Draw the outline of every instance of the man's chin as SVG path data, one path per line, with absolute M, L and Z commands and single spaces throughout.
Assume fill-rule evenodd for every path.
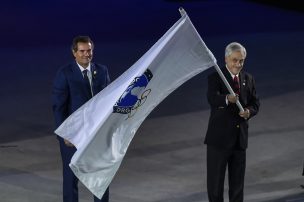
M 87 67 L 89 65 L 90 61 L 82 61 L 77 63 L 80 63 L 78 64 L 84 67 Z
M 235 70 L 233 70 L 233 74 L 237 75 L 238 74 L 239 74 L 241 70 L 239 69 Z
M 92 61 L 90 60 L 83 60 L 82 62 L 83 64 L 87 64 L 87 65 Z

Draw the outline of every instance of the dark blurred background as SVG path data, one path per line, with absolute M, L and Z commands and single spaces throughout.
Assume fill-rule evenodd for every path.
M 301 57 L 301 53 L 303 46 L 304 17 L 303 8 L 298 1 L 249 1 L 191 0 L 187 1 L 161 0 L 148 1 L 134 0 L 127 1 L 119 0 L 108 1 L 102 0 L 46 0 L 42 1 L 34 0 L 29 1 L 14 0 L 2 2 L 0 8 L 1 44 L 0 48 L 2 65 L 1 66 L 2 77 L 0 86 L 1 104 L 0 125 L 0 143 L 16 140 L 51 135 L 54 128 L 50 100 L 52 81 L 58 68 L 72 60 L 70 45 L 73 37 L 77 35 L 90 35 L 96 44 L 94 61 L 109 66 L 112 81 L 121 74 L 142 56 L 180 17 L 178 7 L 184 7 L 198 31 L 209 48 L 214 54 L 220 66 L 223 65 L 224 48 L 230 41 L 239 41 L 247 48 L 248 56 L 245 66 L 247 70 L 255 75 L 257 80 L 259 93 L 262 98 L 279 94 L 292 90 L 302 89 L 303 83 L 299 76 L 303 71 Z M 208 105 L 205 98 L 206 76 L 213 69 L 210 69 L 189 81 L 166 99 L 153 111 L 149 118 L 207 109 Z M 281 86 L 282 76 L 287 82 Z M 286 79 L 285 71 L 289 73 Z

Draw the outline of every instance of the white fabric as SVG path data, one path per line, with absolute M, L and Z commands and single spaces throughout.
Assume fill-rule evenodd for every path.
M 78 148 L 71 161 L 70 167 L 82 183 L 97 197 L 101 198 L 104 192 L 109 185 L 120 165 L 130 143 L 138 128 L 151 111 L 167 96 L 178 87 L 191 78 L 199 73 L 216 64 L 216 60 L 213 55 L 205 45 L 201 38 L 192 24 L 188 16 L 185 14 L 173 25 L 161 39 L 132 66 L 124 73 L 107 87 L 80 108 L 69 117 L 64 122 L 55 132 L 57 134 L 73 143 Z M 144 87 L 131 89 L 132 93 L 135 94 L 142 100 L 135 105 L 142 104 L 138 108 L 134 109 L 128 114 L 113 113 L 113 107 L 118 100 L 126 95 L 126 90 L 135 78 L 141 76 L 148 68 L 154 76 L 144 89 Z

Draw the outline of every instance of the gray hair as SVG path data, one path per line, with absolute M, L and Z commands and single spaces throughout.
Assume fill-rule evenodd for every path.
M 239 51 L 243 53 L 246 58 L 247 53 L 245 48 L 240 43 L 236 42 L 233 42 L 231 43 L 226 46 L 225 53 L 225 57 L 226 57 L 232 54 L 232 52 L 234 52 Z

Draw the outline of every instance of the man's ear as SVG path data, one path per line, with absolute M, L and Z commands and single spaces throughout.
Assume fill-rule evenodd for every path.
M 73 50 L 72 49 L 72 54 L 74 57 L 75 58 L 76 58 L 75 54 L 77 53 Z
M 229 56 L 225 56 L 225 61 L 226 65 L 227 63 L 228 58 L 227 57 Z

